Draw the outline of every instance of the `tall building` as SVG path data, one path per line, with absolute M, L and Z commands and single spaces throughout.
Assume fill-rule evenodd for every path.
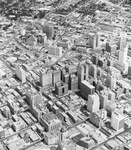
M 22 81 L 20 82 L 25 83 L 26 81 L 26 73 L 24 69 L 23 71 L 23 68 L 19 65 L 17 65 L 15 66 L 15 70 L 16 76 Z
M 94 95 L 89 95 L 88 97 L 87 106 L 87 110 L 92 113 L 93 112 L 99 111 L 100 105 L 100 99 L 97 93 L 92 94 Z
M 81 81 L 89 79 L 88 78 L 89 66 L 86 64 L 81 64 L 83 65 L 79 65 L 77 69 L 77 73 L 79 85 L 81 84 Z
M 124 128 L 124 124 L 125 116 L 124 115 L 119 113 L 120 112 L 115 111 L 113 113 L 112 111 L 111 122 L 111 126 L 114 130 L 119 131 L 123 130 Z
M 125 47 L 124 45 L 126 44 L 122 44 L 125 42 L 121 42 L 119 53 L 119 58 L 117 62 L 116 60 L 115 67 L 125 74 L 128 73 L 128 67 L 129 65 L 127 61 L 128 49 L 128 43 Z
M 80 85 L 82 95 L 83 95 L 87 100 L 89 95 L 93 95 L 95 91 L 95 87 L 88 82 L 89 81 L 83 80 L 81 83 L 81 87 Z
M 99 47 L 100 42 L 100 38 L 98 34 L 91 34 L 89 37 L 89 43 L 93 49 L 95 49 Z
M 59 82 L 55 84 L 55 91 L 58 96 L 62 96 L 68 93 L 68 84 L 61 82 Z
M 104 123 L 104 122 L 107 118 L 107 111 L 104 109 L 102 109 L 96 112 L 94 112 L 90 114 L 90 118 L 89 118 L 91 123 L 98 127 L 102 127 Z
M 119 61 L 122 63 L 126 63 L 127 59 L 128 50 L 128 46 L 125 47 L 119 51 Z
M 59 70 L 54 70 L 52 74 L 52 83 L 54 86 L 57 82 L 61 81 L 61 71 Z
M 42 87 L 51 87 L 52 85 L 52 72 L 51 71 L 41 70 L 40 73 L 40 83 Z
M 107 87 L 109 87 L 111 89 L 115 89 L 116 87 L 116 77 L 112 75 L 108 74 L 106 78 L 106 83 Z
M 106 43 L 106 50 L 107 52 L 112 54 L 113 52 L 114 54 L 117 49 L 117 45 L 116 44 Z
M 55 131 L 55 132 L 60 131 L 62 127 L 62 123 L 61 120 L 58 119 L 57 116 L 56 116 L 51 112 L 47 113 L 49 114 L 44 114 L 41 118 L 40 123 L 41 123 L 44 128 L 45 126 L 45 129 L 46 131 L 51 133 Z
M 100 109 L 106 109 L 108 104 L 108 93 L 106 91 L 102 90 L 99 94 L 100 100 Z
M 71 74 L 69 78 L 69 89 L 73 91 L 76 90 L 78 90 L 78 78 L 75 74 Z
M 45 22 L 43 26 L 43 33 L 46 33 L 48 39 L 52 39 L 54 35 L 54 27 L 50 24 Z
M 96 65 L 90 65 L 89 68 L 89 75 L 95 79 L 96 79 L 97 75 L 97 69 Z
M 127 34 L 123 32 L 121 32 L 120 35 L 120 37 L 118 45 L 118 49 L 121 51 L 123 51 L 124 47 L 125 49 L 126 44 Z

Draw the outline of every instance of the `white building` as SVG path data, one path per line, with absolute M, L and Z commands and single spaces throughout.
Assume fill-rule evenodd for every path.
M 17 65 L 15 67 L 15 71 L 16 75 L 21 81 L 23 83 L 27 82 L 26 81 L 26 73 L 21 66 Z
M 100 105 L 100 99 L 97 93 L 92 94 L 94 95 L 89 95 L 88 98 L 87 106 L 87 110 L 92 113 L 92 112 L 96 112 L 99 111 Z
M 111 126 L 114 130 L 119 131 L 123 131 L 124 127 L 125 116 L 121 114 L 118 112 L 114 111 L 113 113 L 112 111 L 111 122 Z

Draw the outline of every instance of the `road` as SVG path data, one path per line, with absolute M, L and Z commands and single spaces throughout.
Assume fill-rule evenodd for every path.
M 86 119 L 74 124 L 71 126 L 67 128 L 69 130 L 76 127 L 77 126 L 85 122 L 89 119 L 89 117 L 87 118 Z
M 7 68 L 11 70 L 14 75 L 15 71 L 3 58 L 1 57 L 3 56 L 0 56 L 0 60 L 5 64 Z
M 36 124 L 37 123 L 34 123 L 30 125 L 17 132 L 13 133 L 15 134 L 10 135 L 7 137 L 1 138 L 0 141 L 1 142 L 13 136 L 20 134 L 22 132 L 23 132 L 27 130 L 32 126 Z
M 91 150 L 95 150 L 99 147 L 103 145 L 109 141 L 120 135 L 121 135 L 126 132 L 129 132 L 131 129 L 131 128 L 129 128 L 125 130 L 124 131 L 119 133 L 116 135 L 112 137 L 108 138 L 109 139 L 105 141 L 90 149 Z

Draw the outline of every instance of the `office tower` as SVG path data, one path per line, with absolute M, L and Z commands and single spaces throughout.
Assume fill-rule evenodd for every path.
M 51 87 L 52 85 L 52 72 L 51 71 L 41 70 L 40 73 L 40 83 L 42 87 Z
M 99 57 L 98 64 L 99 67 L 107 67 L 107 59 L 104 57 Z
M 71 73 L 76 73 L 76 66 L 74 65 L 67 65 L 65 68 L 68 73 L 73 74 Z
M 117 50 L 117 45 L 116 44 L 108 43 L 107 41 L 106 45 L 106 49 L 105 49 L 107 52 L 112 54 L 116 52 L 115 51 Z
M 119 59 L 117 62 L 116 60 L 115 67 L 121 71 L 121 72 L 125 74 L 128 73 L 128 69 L 129 63 L 127 61 L 128 48 L 128 44 L 126 47 L 122 48 L 119 52 Z
M 104 109 L 102 109 L 96 112 L 94 112 L 90 114 L 90 119 L 89 117 L 90 122 L 96 126 L 97 127 L 102 127 L 104 124 L 104 122 L 107 118 L 107 111 Z
M 88 70 L 89 66 L 86 64 L 81 64 L 83 65 L 79 65 L 77 69 L 77 73 L 79 85 L 80 88 L 81 81 L 86 80 L 88 79 L 88 75 L 89 69 Z
M 10 118 L 11 116 L 11 112 L 9 107 L 8 106 L 4 106 L 2 110 L 3 114 L 6 118 Z
M 33 108 L 37 105 L 42 103 L 42 97 L 39 93 L 35 93 L 29 92 L 31 93 L 27 93 L 26 97 L 27 103 L 31 106 L 29 107 Z
M 44 22 L 43 29 L 43 33 L 46 33 L 48 39 L 51 40 L 54 35 L 54 28 L 51 24 Z
M 87 100 L 89 95 L 93 95 L 95 91 L 95 87 L 88 82 L 89 81 L 84 80 L 82 81 L 81 82 L 81 87 L 80 85 L 82 95 L 83 95 Z
M 63 51 L 62 47 L 57 47 L 56 50 L 55 55 L 59 57 L 61 57 L 63 53 L 61 52 Z
M 61 81 L 61 71 L 59 70 L 54 70 L 52 74 L 52 81 L 53 87 L 57 82 Z
M 87 108 L 88 111 L 92 113 L 93 112 L 99 111 L 100 105 L 100 99 L 97 93 L 92 94 L 94 95 L 88 95 Z
M 92 58 L 92 60 L 93 64 L 97 65 L 98 63 L 98 56 L 97 55 L 93 55 Z
M 111 122 L 111 126 L 114 130 L 119 131 L 123 131 L 124 127 L 124 123 L 125 117 L 124 115 L 116 111 L 114 111 L 113 113 L 112 111 Z
M 51 133 L 54 132 L 60 131 L 62 127 L 62 123 L 61 120 L 57 119 L 59 118 L 51 112 L 50 112 L 46 114 L 43 114 L 40 120 L 41 126 L 42 124 L 43 128 L 44 126 L 46 131 Z
M 89 39 L 89 43 L 93 49 L 95 49 L 99 47 L 100 42 L 100 38 L 98 34 L 90 34 Z
M 131 80 L 131 66 L 129 66 L 128 69 L 128 78 L 130 78 Z
M 5 131 L 1 125 L 0 127 L 0 138 L 4 138 L 5 136 Z
M 125 47 L 121 50 L 119 52 L 119 58 L 120 64 L 126 63 L 127 59 L 128 50 L 128 46 Z
M 109 87 L 111 89 L 115 89 L 116 85 L 116 77 L 114 75 L 108 74 L 106 78 L 106 83 L 107 87 Z
M 89 68 L 89 75 L 95 79 L 96 79 L 97 75 L 97 69 L 96 65 L 90 65 Z
M 103 91 L 105 90 L 101 91 L 99 94 L 100 100 L 100 109 L 106 109 L 108 104 L 108 95 L 107 91 Z
M 26 73 L 21 66 L 17 65 L 15 67 L 15 71 L 16 75 L 18 78 L 19 79 L 20 79 L 22 83 L 25 83 L 26 81 Z
M 59 82 L 55 84 L 55 92 L 58 96 L 62 96 L 68 93 L 68 84 L 61 82 Z
M 126 44 L 127 34 L 123 32 L 121 32 L 120 35 L 120 37 L 118 45 L 118 49 L 121 51 L 123 51 L 123 50 L 125 47 L 127 43 Z
M 71 74 L 69 78 L 69 89 L 73 91 L 76 90 L 78 90 L 78 78 L 75 74 Z

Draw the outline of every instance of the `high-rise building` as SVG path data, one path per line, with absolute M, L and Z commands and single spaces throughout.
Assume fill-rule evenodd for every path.
M 6 118 L 10 118 L 11 116 L 11 112 L 9 107 L 8 106 L 4 106 L 2 110 L 3 114 Z
M 87 110 L 90 112 L 94 112 L 99 111 L 100 107 L 100 99 L 97 93 L 92 94 L 94 95 L 89 95 L 88 97 L 87 106 Z
M 127 59 L 128 50 L 128 46 L 125 47 L 119 51 L 119 61 L 122 63 L 126 63 Z
M 61 82 L 57 82 L 55 85 L 55 91 L 58 96 L 62 96 L 68 93 L 68 84 Z
M 97 75 L 97 69 L 96 65 L 90 65 L 89 68 L 89 75 L 95 79 L 96 79 Z
M 54 35 L 54 29 L 53 25 L 50 24 L 45 22 L 43 26 L 43 32 L 46 33 L 48 39 L 52 39 L 52 38 Z
M 89 43 L 93 49 L 95 49 L 99 47 L 100 42 L 100 38 L 98 34 L 91 34 L 89 37 Z
M 52 74 L 52 83 L 54 86 L 57 82 L 61 81 L 61 71 L 59 70 L 54 70 Z
M 59 120 L 57 116 L 56 116 L 51 112 L 47 114 L 44 114 L 41 118 L 40 122 L 43 126 L 43 128 L 44 126 L 46 131 L 51 133 L 55 131 L 55 132 L 60 131 L 62 127 L 62 123 L 61 120 Z
M 128 67 L 129 65 L 127 61 L 128 47 L 128 45 L 125 46 L 127 47 L 123 47 L 124 43 L 121 47 L 123 48 L 120 48 L 119 55 L 119 59 L 120 60 L 116 61 L 115 65 L 117 69 L 118 69 L 125 74 L 128 73 Z
M 106 43 L 106 50 L 107 52 L 112 54 L 113 52 L 114 54 L 117 49 L 117 45 L 116 44 Z
M 51 71 L 41 70 L 40 73 L 40 83 L 42 87 L 48 87 L 52 86 L 52 72 Z
M 81 87 L 80 85 L 82 95 L 83 95 L 87 100 L 89 95 L 93 95 L 95 91 L 95 87 L 88 82 L 89 81 L 84 80 L 82 81 L 81 82 Z
M 106 83 L 107 87 L 109 87 L 111 89 L 115 89 L 116 85 L 116 77 L 112 75 L 108 74 L 106 78 Z
M 116 111 L 114 111 L 113 113 L 112 111 L 111 122 L 111 126 L 114 130 L 119 131 L 123 130 L 124 128 L 124 124 L 125 116 L 122 114 Z
M 96 112 L 94 112 L 90 114 L 90 118 L 89 118 L 91 123 L 98 127 L 102 127 L 104 124 L 104 122 L 107 118 L 107 111 L 104 109 L 102 109 Z
M 70 75 L 69 80 L 69 89 L 73 91 L 76 90 L 78 90 L 78 78 L 75 74 L 71 74 L 73 75 Z
M 81 81 L 89 79 L 88 78 L 89 66 L 86 64 L 81 64 L 83 65 L 79 65 L 77 69 L 77 73 L 79 85 L 80 87 Z
M 15 71 L 16 75 L 21 81 L 23 83 L 27 82 L 26 81 L 26 73 L 24 69 L 19 65 L 16 65 L 15 67 Z
M 100 100 L 100 109 L 106 109 L 108 104 L 108 93 L 106 91 L 102 90 L 99 94 Z
M 1 125 L 0 127 L 0 138 L 4 138 L 5 136 L 5 131 Z
M 120 37 L 118 45 L 118 49 L 121 51 L 123 51 L 124 47 L 125 49 L 126 44 L 127 34 L 123 32 L 121 32 L 120 35 Z

